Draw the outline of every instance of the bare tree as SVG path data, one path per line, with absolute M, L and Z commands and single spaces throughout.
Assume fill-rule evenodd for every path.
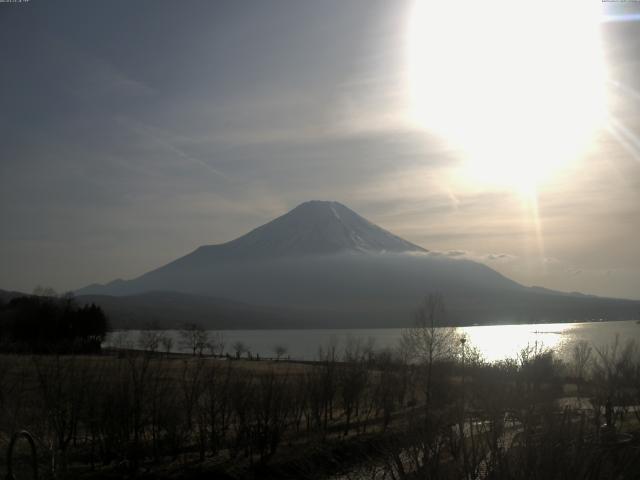
M 221 356 L 224 354 L 225 342 L 222 332 L 215 332 L 208 338 L 210 338 L 207 346 L 212 356 Z
M 166 334 L 163 334 L 160 339 L 160 343 L 165 354 L 169 355 L 173 347 L 173 338 Z
M 45 357 L 34 357 L 33 361 L 37 375 L 37 392 L 40 398 L 42 411 L 46 413 L 45 417 L 46 425 L 45 431 L 49 441 L 51 458 L 51 468 L 53 472 L 59 468 L 64 473 L 67 468 L 67 458 L 69 446 L 76 437 L 80 416 L 86 402 L 87 390 L 91 376 L 87 364 L 75 357 L 63 357 L 57 356 L 52 359 Z
M 185 325 L 180 332 L 181 340 L 181 344 L 184 349 L 191 351 L 194 357 L 197 353 L 201 356 L 208 343 L 208 332 L 199 325 L 194 323 L 190 323 Z
M 243 342 L 241 341 L 237 341 L 233 343 L 232 348 L 235 353 L 236 357 L 236 358 L 240 358 L 243 353 L 249 350 L 248 349 L 247 345 Z
M 120 350 L 126 350 L 133 349 L 134 344 L 131 338 L 131 332 L 126 330 L 122 330 L 113 332 L 109 340 L 109 342 L 115 349 Z
M 455 355 L 455 347 L 459 343 L 455 329 L 445 325 L 445 317 L 444 300 L 442 294 L 431 294 L 427 295 L 416 311 L 415 318 L 415 326 L 402 331 L 401 344 L 401 349 L 406 351 L 409 357 L 423 364 L 426 368 L 426 411 L 428 416 L 431 403 L 432 393 L 433 365 L 437 362 L 450 359 Z
M 200 456 L 202 461 L 204 454 L 204 442 L 206 441 L 205 426 L 204 422 L 200 417 L 200 408 L 202 405 L 201 397 L 205 389 L 204 381 L 205 377 L 205 362 L 203 358 L 199 358 L 191 361 L 183 361 L 182 375 L 180 381 L 180 385 L 182 393 L 182 409 L 185 415 L 183 436 L 186 441 L 195 433 L 200 447 Z
M 586 370 L 592 354 L 592 348 L 588 342 L 583 340 L 577 343 L 572 349 L 571 356 L 572 364 L 577 383 L 578 395 L 580 396 L 582 388 L 582 385 L 585 379 Z
M 159 349 L 161 340 L 161 333 L 156 330 L 144 330 L 140 332 L 138 338 L 138 346 L 143 350 L 151 354 L 155 353 Z
M 279 344 L 280 345 L 275 345 L 273 348 L 273 352 L 274 352 L 278 361 L 287 353 L 287 347 L 283 345 Z
M 607 418 L 606 423 L 611 428 L 616 420 L 613 415 L 614 405 L 620 411 L 626 411 L 631 403 L 635 403 L 630 394 L 633 390 L 636 383 L 636 377 L 638 370 L 638 346 L 634 339 L 628 339 L 622 346 L 618 334 L 610 345 L 594 347 L 597 354 L 592 365 L 592 375 L 596 390 L 596 395 L 592 400 L 596 408 L 600 408 L 604 403 Z
M 415 326 L 402 331 L 401 343 L 404 348 L 414 360 L 429 363 L 452 358 L 455 353 L 455 346 L 459 343 L 457 337 L 455 328 L 445 326 L 445 315 L 444 300 L 442 294 L 428 294 L 415 312 Z

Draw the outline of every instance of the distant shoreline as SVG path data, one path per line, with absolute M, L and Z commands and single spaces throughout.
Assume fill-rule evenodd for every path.
M 412 328 L 414 325 L 392 326 L 334 326 L 328 327 L 306 326 L 303 325 L 297 328 L 282 328 L 278 327 L 268 328 L 254 328 L 246 327 L 230 328 L 226 327 L 222 328 L 203 328 L 207 331 L 298 331 L 304 330 L 306 331 L 353 330 L 392 330 Z M 540 322 L 502 323 L 466 324 L 454 324 L 442 325 L 437 328 L 465 328 L 478 327 L 501 326 L 542 325 L 577 324 L 599 323 L 622 322 L 640 322 L 640 319 L 600 319 L 598 320 L 585 320 L 557 322 L 558 321 Z M 169 328 L 115 328 L 109 331 L 109 333 L 124 331 L 179 331 L 184 329 L 179 326 Z

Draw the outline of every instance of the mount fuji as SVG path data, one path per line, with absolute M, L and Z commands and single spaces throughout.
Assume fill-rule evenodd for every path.
M 426 293 L 438 292 L 444 295 L 448 320 L 455 324 L 514 323 L 522 322 L 583 320 L 595 318 L 619 319 L 630 318 L 640 310 L 640 302 L 571 294 L 522 285 L 507 278 L 483 264 L 464 259 L 456 259 L 435 253 L 405 240 L 375 225 L 340 203 L 331 201 L 310 201 L 230 242 L 204 246 L 170 263 L 131 280 L 117 280 L 105 285 L 94 284 L 76 291 L 79 298 L 101 304 L 114 319 L 114 323 L 123 327 L 154 321 L 168 327 L 196 319 L 210 328 L 396 327 L 411 325 L 415 308 Z

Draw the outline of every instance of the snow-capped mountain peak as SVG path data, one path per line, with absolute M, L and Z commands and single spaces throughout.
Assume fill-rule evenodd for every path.
M 326 254 L 351 251 L 368 252 L 425 252 L 426 250 L 399 237 L 373 224 L 339 202 L 314 200 L 303 203 L 287 213 L 235 240 L 223 245 L 234 250 L 241 250 L 249 256 L 272 256 L 314 254 Z

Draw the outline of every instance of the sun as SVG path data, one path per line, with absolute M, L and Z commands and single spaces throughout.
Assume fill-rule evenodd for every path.
M 470 1 L 417 0 L 411 11 L 407 39 L 408 80 L 411 117 L 417 124 L 442 136 L 463 153 L 463 173 L 480 184 L 512 188 L 517 191 L 528 192 L 582 154 L 606 120 L 605 71 L 599 34 L 599 2 L 586 0 L 564 0 L 560 2 Z

